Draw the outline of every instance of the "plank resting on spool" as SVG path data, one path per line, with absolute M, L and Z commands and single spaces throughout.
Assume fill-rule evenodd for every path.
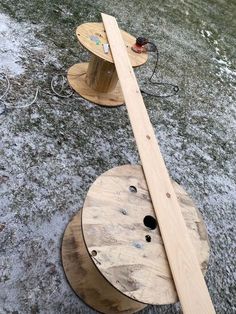
M 98 177 L 90 187 L 84 202 L 82 213 L 82 228 L 84 241 L 91 258 L 101 274 L 106 278 L 111 285 L 131 299 L 148 304 L 158 305 L 176 303 L 178 299 L 165 251 L 147 186 L 142 167 L 138 165 L 124 165 L 110 169 Z M 187 226 L 189 235 L 195 249 L 199 263 L 203 272 L 206 272 L 210 250 L 208 241 L 207 232 L 200 214 L 191 199 L 181 186 L 172 180 L 172 184 L 178 199 L 183 217 Z
M 134 133 L 139 153 L 154 209 L 158 221 L 168 260 L 176 288 L 184 313 L 199 314 L 208 314 L 215 313 L 213 305 L 193 247 L 187 233 L 187 229 L 167 170 L 156 139 L 138 84 L 125 47 L 118 25 L 115 18 L 105 14 L 101 14 L 109 42 L 112 55 L 120 82 L 132 128 Z

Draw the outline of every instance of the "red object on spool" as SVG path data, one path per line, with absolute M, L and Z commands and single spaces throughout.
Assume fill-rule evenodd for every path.
M 145 46 L 148 42 L 148 40 L 146 38 L 142 37 L 138 37 L 136 40 L 136 42 L 131 48 L 134 52 L 139 53 L 145 52 L 146 50 Z
M 147 50 L 145 48 L 144 46 L 139 46 L 141 45 L 134 44 L 131 48 L 134 52 L 139 53 L 141 53 Z

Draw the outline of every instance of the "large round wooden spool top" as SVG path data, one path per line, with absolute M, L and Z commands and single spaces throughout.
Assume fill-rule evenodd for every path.
M 108 43 L 108 41 L 104 27 L 103 23 L 84 23 L 77 27 L 76 32 L 77 37 L 79 41 L 85 48 L 98 57 L 109 62 L 114 63 L 110 49 L 109 50 L 108 54 L 105 53 L 102 45 Z M 125 43 L 132 66 L 135 67 L 139 66 L 145 63 L 148 57 L 147 53 L 143 53 L 139 54 L 134 52 L 131 48 L 136 41 L 135 37 L 126 32 L 121 29 L 121 33 Z
M 149 193 L 141 166 L 134 166 L 127 165 L 111 169 L 99 177 L 92 185 L 87 195 L 82 212 L 82 229 L 86 246 L 93 261 L 101 273 L 114 287 L 127 296 L 140 302 L 151 304 L 168 304 L 176 302 L 178 299 L 158 226 Z M 209 256 L 209 244 L 206 229 L 200 214 L 187 194 L 180 185 L 173 181 L 173 186 L 177 196 L 187 228 L 203 273 L 205 273 Z

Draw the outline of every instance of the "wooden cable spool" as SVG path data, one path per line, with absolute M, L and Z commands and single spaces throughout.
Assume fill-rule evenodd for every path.
M 143 171 L 141 166 L 124 165 L 109 170 L 96 179 L 89 190 L 81 213 L 76 214 L 65 230 L 62 245 L 62 257 L 63 265 L 68 281 L 78 296 L 86 303 L 97 311 L 108 314 L 125 313 L 134 313 L 142 309 L 148 304 L 171 304 L 178 300 L 162 240 L 153 208 Z M 172 180 L 173 186 L 193 245 L 196 251 L 198 261 L 204 275 L 206 271 L 209 257 L 209 243 L 206 229 L 200 213 L 182 187 Z
M 124 104 L 124 99 L 118 79 L 116 70 L 110 50 L 107 54 L 104 51 L 103 45 L 108 42 L 103 23 L 86 23 L 79 26 L 76 30 L 76 34 L 79 41 L 86 49 L 92 53 L 91 59 L 89 63 L 81 63 L 73 65 L 68 71 L 67 75 L 70 86 L 84 98 L 94 103 L 105 106 L 118 106 Z M 124 31 L 121 31 L 125 42 L 127 51 L 133 67 L 137 67 L 145 63 L 148 57 L 147 53 L 137 54 L 131 48 L 136 39 L 131 35 Z

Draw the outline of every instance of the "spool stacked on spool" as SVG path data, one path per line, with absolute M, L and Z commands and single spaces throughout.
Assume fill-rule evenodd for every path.
M 142 309 L 148 304 L 170 304 L 178 300 L 166 255 L 143 172 L 142 167 L 138 166 L 125 165 L 111 169 L 103 174 L 92 184 L 86 197 L 83 209 L 74 217 L 65 230 L 62 247 L 62 257 L 64 269 L 69 282 L 76 293 L 90 306 L 100 312 L 108 314 L 129 313 L 134 313 Z M 173 181 L 172 183 L 179 202 L 184 219 L 187 226 L 190 238 L 196 251 L 197 257 L 203 273 L 206 271 L 209 255 L 209 244 L 206 229 L 200 213 L 182 187 Z

